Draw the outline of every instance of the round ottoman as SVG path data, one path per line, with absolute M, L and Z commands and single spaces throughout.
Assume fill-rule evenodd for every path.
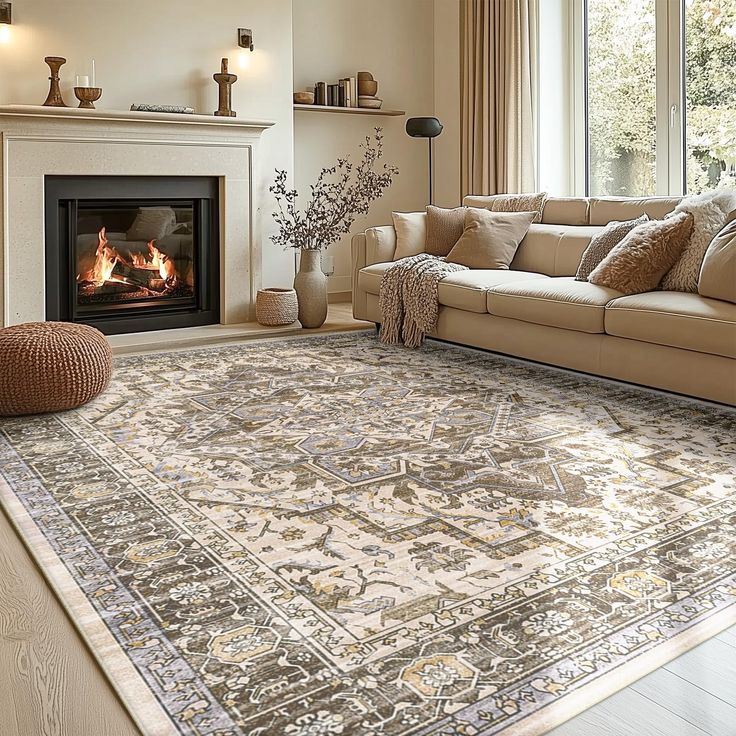
M 109 382 L 112 372 L 112 349 L 103 334 L 94 328 L 85 325 L 60 322 L 23 323 L 0 330 L 0 417 L 63 411 L 81 406 L 102 392 Z

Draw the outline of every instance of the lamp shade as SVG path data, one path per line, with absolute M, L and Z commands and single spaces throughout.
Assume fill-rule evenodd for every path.
M 442 132 L 443 127 L 440 121 L 435 117 L 415 117 L 407 120 L 406 125 L 406 132 L 410 137 L 427 138 L 433 138 L 438 136 Z

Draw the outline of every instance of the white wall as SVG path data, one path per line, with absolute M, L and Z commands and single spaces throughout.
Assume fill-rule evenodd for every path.
M 287 285 L 293 277 L 293 259 L 266 240 L 273 228 L 270 213 L 274 204 L 267 190 L 275 167 L 293 169 L 292 62 L 292 0 L 222 0 L 210 5 L 191 0 L 14 0 L 10 43 L 0 46 L 0 104 L 42 104 L 48 91 L 48 68 L 42 59 L 49 55 L 64 56 L 69 61 L 62 69 L 62 87 L 67 104 L 76 103 L 72 90 L 75 73 L 86 73 L 91 58 L 96 58 L 98 81 L 105 89 L 99 108 L 126 110 L 134 102 L 189 105 L 209 114 L 217 108 L 217 87 L 212 78 L 224 56 L 231 57 L 231 69 L 241 77 L 233 88 L 233 106 L 240 117 L 255 117 L 275 120 L 278 124 L 264 134 L 257 192 L 262 210 L 264 285 Z M 246 70 L 237 68 L 236 28 L 252 27 L 256 49 Z
M 378 93 L 387 108 L 405 110 L 408 116 L 434 115 L 434 2 L 429 0 L 295 0 L 293 9 L 295 90 L 312 87 L 315 81 L 335 81 L 363 70 L 371 71 L 379 83 Z M 332 165 L 336 157 L 349 154 L 355 159 L 359 154 L 358 144 L 378 125 L 383 127 L 385 138 L 385 160 L 399 166 L 400 174 L 384 198 L 375 203 L 368 215 L 355 222 L 351 232 L 358 232 L 370 226 L 390 223 L 392 210 L 411 211 L 424 208 L 428 198 L 428 170 L 426 141 L 407 138 L 404 129 L 406 117 L 378 117 L 296 111 L 294 128 L 295 142 L 295 183 L 300 192 L 306 193 L 322 167 Z M 331 293 L 350 290 L 350 237 L 346 236 L 328 250 L 336 268 L 329 285 Z

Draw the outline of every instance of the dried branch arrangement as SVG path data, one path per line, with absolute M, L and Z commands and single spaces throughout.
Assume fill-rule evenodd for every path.
M 356 166 L 347 158 L 340 158 L 335 166 L 323 168 L 315 184 L 311 185 L 311 199 L 304 210 L 297 209 L 299 193 L 293 189 L 287 189 L 286 183 L 287 171 L 277 169 L 275 183 L 270 189 L 277 201 L 278 209 L 273 216 L 280 230 L 270 238 L 277 245 L 299 249 L 321 250 L 348 233 L 356 217 L 367 213 L 372 202 L 380 198 L 398 173 L 397 167 L 385 163 L 378 167 L 383 155 L 382 129 L 376 127 L 374 136 L 367 136 L 361 147 L 364 153 L 361 160 Z

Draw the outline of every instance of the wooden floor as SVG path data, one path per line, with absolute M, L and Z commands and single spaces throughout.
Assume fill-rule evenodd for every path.
M 5 515 L 0 511 L 0 736 L 131 736 L 139 732 L 42 577 Z M 736 736 L 736 627 L 733 627 L 623 690 L 552 731 L 550 736 Z M 347 326 L 356 327 L 345 308 L 331 312 L 331 320 L 343 319 Z

